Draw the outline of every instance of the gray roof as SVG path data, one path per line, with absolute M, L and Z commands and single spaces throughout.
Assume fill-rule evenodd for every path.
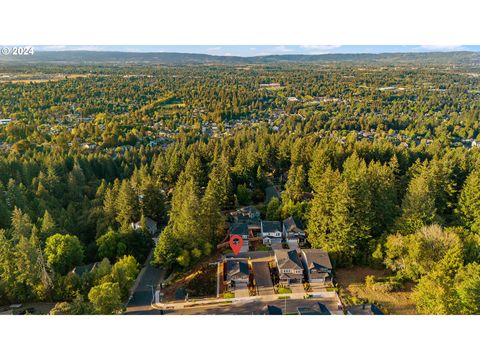
M 268 305 L 267 307 L 267 311 L 268 315 L 283 315 L 282 309 L 278 307 L 272 305 Z
M 303 267 L 301 263 L 296 250 L 287 250 L 283 249 L 281 250 L 274 250 L 274 253 L 277 261 L 277 265 L 280 269 L 284 268 L 288 269 L 303 270 Z M 295 275 L 297 274 L 293 274 L 291 275 Z
M 363 304 L 359 305 L 355 305 L 348 308 L 347 313 L 353 315 L 383 315 L 383 312 L 374 304 Z
M 237 277 L 244 278 L 249 276 L 248 262 L 244 261 L 233 260 L 229 260 L 226 262 L 227 276 L 227 280 L 229 280 L 233 277 Z
M 309 270 L 315 268 L 318 270 L 328 269 L 331 270 L 332 266 L 330 259 L 327 252 L 321 249 L 302 249 L 302 253 L 305 259 L 305 261 Z
M 237 235 L 244 236 L 242 235 L 248 236 L 248 225 L 245 223 L 235 223 L 230 225 L 230 234 L 233 235 Z
M 284 220 L 283 222 L 287 231 L 292 232 L 296 232 L 300 231 L 302 232 L 304 231 L 304 227 L 300 219 L 290 216 L 290 217 Z
M 318 304 L 317 302 L 317 306 L 307 307 L 299 307 L 298 306 L 297 311 L 299 315 L 331 315 L 331 313 L 325 305 L 319 302 Z
M 274 232 L 278 231 L 280 232 L 282 231 L 282 227 L 280 221 L 263 221 L 261 222 L 262 232 Z
M 72 273 L 77 275 L 81 277 L 82 276 L 87 273 L 92 272 L 90 271 L 94 270 L 98 263 L 96 261 L 95 263 L 91 263 L 86 265 L 80 266 L 75 267 L 72 271 Z

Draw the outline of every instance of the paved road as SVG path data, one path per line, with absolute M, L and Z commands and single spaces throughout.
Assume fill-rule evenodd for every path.
M 234 304 L 226 304 L 222 305 L 218 304 L 208 307 L 191 308 L 175 310 L 167 310 L 164 312 L 168 315 L 192 315 L 196 314 L 203 315 L 225 315 L 229 314 L 248 315 L 258 315 L 265 314 L 267 304 L 268 305 L 273 305 L 278 307 L 285 311 L 285 304 L 286 306 L 287 313 L 297 313 L 297 307 L 312 307 L 316 305 L 318 301 L 322 302 L 331 311 L 338 312 L 336 299 L 292 299 L 268 301 L 256 301 Z
M 160 289 L 160 284 L 164 279 L 165 273 L 164 269 L 152 267 L 148 261 L 143 274 L 141 277 L 137 287 L 127 305 L 127 309 L 126 313 L 148 312 L 148 314 L 154 314 L 156 311 L 151 311 L 152 295 L 152 290 L 151 285 L 155 289 L 153 290 Z

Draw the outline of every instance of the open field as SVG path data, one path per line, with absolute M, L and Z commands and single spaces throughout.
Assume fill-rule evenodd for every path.
M 13 75 L 7 74 L 0 74 L 0 82 L 5 83 L 39 83 L 51 81 L 57 81 L 69 79 L 73 79 L 82 78 L 90 76 L 89 74 L 17 74 Z
M 385 271 L 383 270 L 357 266 L 349 269 L 340 269 L 336 271 L 336 278 L 339 285 L 343 292 L 342 300 L 354 303 L 364 300 L 378 304 L 381 308 L 389 314 L 407 315 L 408 314 L 416 314 L 415 307 L 412 298 L 412 284 L 407 284 L 403 290 L 390 292 L 383 292 L 375 291 L 365 286 L 365 277 L 369 275 L 373 275 L 378 278 L 385 276 Z

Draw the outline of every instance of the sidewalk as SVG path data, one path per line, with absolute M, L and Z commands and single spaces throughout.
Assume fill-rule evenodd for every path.
M 278 294 L 271 295 L 253 296 L 228 299 L 218 299 L 214 298 L 194 301 L 196 300 L 188 301 L 163 303 L 157 302 L 151 306 L 155 309 L 162 310 L 173 310 L 194 307 L 210 306 L 216 304 L 231 304 L 246 303 L 256 301 L 273 301 L 280 300 L 286 297 L 289 299 L 304 299 L 306 295 L 315 298 L 338 298 L 336 292 L 330 292 L 322 291 L 324 292 L 302 293 Z

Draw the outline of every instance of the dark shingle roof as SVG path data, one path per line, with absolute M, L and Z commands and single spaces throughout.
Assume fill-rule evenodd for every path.
M 331 315 L 331 314 L 327 307 L 323 304 L 319 302 L 316 304 L 318 305 L 318 309 L 315 307 L 299 307 L 298 306 L 297 311 L 299 315 Z
M 277 266 L 280 268 L 291 268 L 302 269 L 303 271 L 303 267 L 299 258 L 296 250 L 287 250 L 281 249 L 283 250 L 274 250 L 275 256 L 277 260 Z
M 91 263 L 86 265 L 80 266 L 75 267 L 72 271 L 72 273 L 77 275 L 81 277 L 82 276 L 87 273 L 88 273 L 94 269 L 97 265 L 97 262 L 93 263 Z
M 245 223 L 235 223 L 230 225 L 230 234 L 233 235 L 248 236 L 248 225 Z
M 268 305 L 267 310 L 268 315 L 283 315 L 282 309 L 278 307 L 272 305 Z
M 263 233 L 264 232 L 271 232 L 282 231 L 282 229 L 280 221 L 262 221 L 261 224 Z
M 284 223 L 287 230 L 288 231 L 294 232 L 295 231 L 304 231 L 304 227 L 300 219 L 290 216 L 290 217 L 284 220 L 283 223 Z
M 323 250 L 319 249 L 303 249 L 302 252 L 308 267 L 308 269 L 316 268 L 320 270 L 324 268 L 332 270 L 332 265 L 327 252 Z
M 348 308 L 348 313 L 352 315 L 383 315 L 383 312 L 374 304 L 363 304 L 359 305 L 355 305 Z
M 238 275 L 242 277 L 249 276 L 249 272 L 248 263 L 244 261 L 232 260 L 228 260 L 226 264 L 227 274 L 227 280 L 233 276 Z

